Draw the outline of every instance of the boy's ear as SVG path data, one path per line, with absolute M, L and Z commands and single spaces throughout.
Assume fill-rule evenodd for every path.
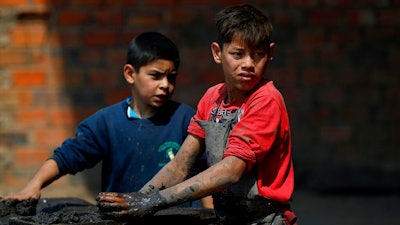
M 272 61 L 273 59 L 273 57 L 275 49 L 275 44 L 276 43 L 272 42 L 271 41 L 269 50 L 268 55 L 268 61 Z
M 128 82 L 126 83 L 133 84 L 135 81 L 134 74 L 136 73 L 135 68 L 130 64 L 125 64 L 124 68 L 123 69 L 124 76 L 126 81 Z
M 220 64 L 221 62 L 221 49 L 218 43 L 216 42 L 212 42 L 211 45 L 211 49 L 214 60 L 217 64 Z

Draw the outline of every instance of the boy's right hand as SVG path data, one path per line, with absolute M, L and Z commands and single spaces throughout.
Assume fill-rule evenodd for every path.
M 137 192 L 128 193 L 102 192 L 96 197 L 98 207 L 103 214 L 114 218 L 135 217 L 143 217 L 149 215 L 153 213 L 159 209 L 164 205 L 164 200 L 158 192 L 150 194 L 145 194 Z
M 20 201 L 31 199 L 40 199 L 41 195 L 41 194 L 40 190 L 32 189 L 28 187 L 26 187 L 19 192 L 15 194 L 8 196 L 2 198 L 7 199 L 16 199 Z

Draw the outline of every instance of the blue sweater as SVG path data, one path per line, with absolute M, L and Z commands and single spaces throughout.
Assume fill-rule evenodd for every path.
M 128 106 L 127 101 L 122 101 L 102 109 L 81 122 L 76 129 L 76 136 L 65 140 L 60 147 L 56 148 L 51 158 L 57 162 L 61 174 L 74 174 L 85 169 L 93 167 L 102 160 L 102 184 L 101 191 L 124 192 L 130 192 L 137 191 L 158 172 L 158 170 L 173 158 L 179 148 L 187 135 L 187 128 L 191 118 L 195 113 L 194 109 L 189 106 L 182 103 L 171 101 L 164 106 L 156 115 L 148 119 L 143 119 L 133 118 L 128 116 Z

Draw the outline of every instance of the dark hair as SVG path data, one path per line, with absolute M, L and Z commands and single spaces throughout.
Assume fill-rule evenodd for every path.
M 273 28 L 270 19 L 260 11 L 250 5 L 246 4 L 240 4 L 232 6 L 226 8 L 217 13 L 216 18 L 216 25 L 218 34 L 217 41 L 222 48 L 224 43 L 230 43 L 232 40 L 234 38 L 241 41 L 247 45 L 252 48 L 257 48 L 267 46 L 265 47 L 269 48 L 270 40 Z
M 173 61 L 177 71 L 179 66 L 180 62 L 179 52 L 175 44 L 168 38 L 162 34 L 157 32 L 144 32 L 133 39 L 130 43 L 127 54 L 127 64 L 131 64 L 135 69 L 139 71 L 141 67 L 146 65 L 156 60 L 161 59 Z

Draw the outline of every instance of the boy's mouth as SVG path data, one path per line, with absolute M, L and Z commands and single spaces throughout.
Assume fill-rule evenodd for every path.
M 169 98 L 169 96 L 167 95 L 155 95 L 155 97 L 156 101 L 160 102 L 164 102 L 168 100 Z

